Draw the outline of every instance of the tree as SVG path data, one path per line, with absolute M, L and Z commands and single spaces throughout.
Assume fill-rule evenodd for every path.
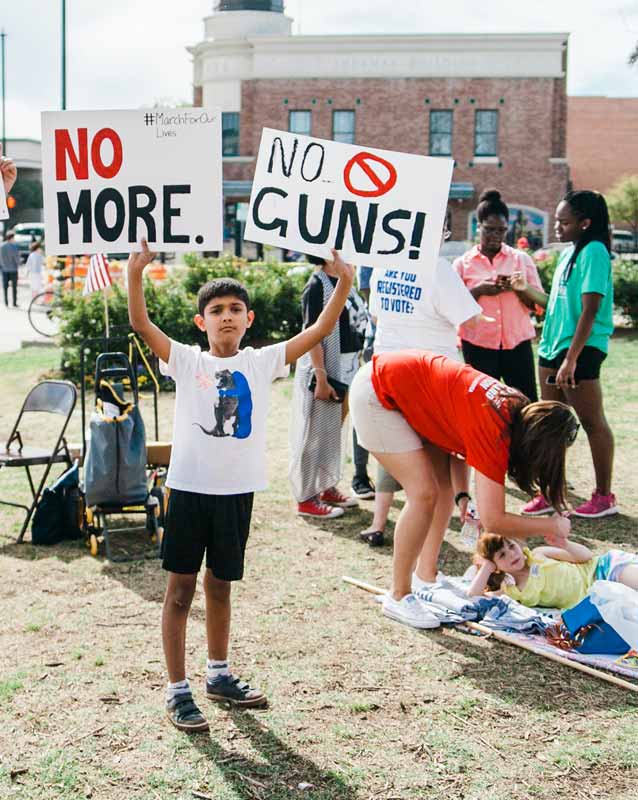
M 41 209 L 43 204 L 42 195 L 42 185 L 40 181 L 29 179 L 21 179 L 19 176 L 10 194 L 15 198 L 16 204 L 16 209 L 21 211 L 27 209 Z
M 634 237 L 634 246 L 638 249 L 638 175 L 633 175 L 621 179 L 610 191 L 606 197 L 609 209 L 611 219 L 616 222 L 621 222 L 630 226 Z
M 634 65 L 638 64 L 638 42 L 629 57 L 629 58 L 628 62 L 630 66 L 634 66 Z

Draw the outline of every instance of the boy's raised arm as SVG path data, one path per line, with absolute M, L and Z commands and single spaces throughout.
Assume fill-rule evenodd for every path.
M 333 267 L 338 277 L 338 281 L 332 296 L 315 323 L 291 339 L 286 344 L 286 364 L 293 363 L 331 333 L 337 323 L 344 306 L 354 279 L 354 267 L 344 262 L 337 251 L 333 249 L 332 253 L 334 258 Z
M 134 331 L 138 333 L 158 358 L 167 363 L 169 359 L 171 345 L 169 337 L 149 319 L 144 296 L 142 278 L 145 267 L 154 259 L 155 254 L 150 252 L 146 239 L 142 239 L 142 252 L 131 253 L 128 262 L 128 307 L 130 324 Z

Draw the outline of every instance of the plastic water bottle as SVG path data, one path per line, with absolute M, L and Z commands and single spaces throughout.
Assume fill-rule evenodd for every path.
M 472 549 L 475 548 L 480 532 L 480 520 L 477 509 L 471 500 L 467 504 L 466 518 L 461 530 L 461 538 L 463 543 Z

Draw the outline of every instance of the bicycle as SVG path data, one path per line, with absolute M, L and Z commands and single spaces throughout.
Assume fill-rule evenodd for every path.
M 62 288 L 66 278 L 62 267 L 57 266 L 55 271 L 53 288 L 46 289 L 33 297 L 28 308 L 28 319 L 35 332 L 50 339 L 59 333 L 59 323 L 62 306 Z

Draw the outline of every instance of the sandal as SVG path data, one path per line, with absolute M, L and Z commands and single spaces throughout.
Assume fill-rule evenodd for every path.
M 384 545 L 384 531 L 364 531 L 359 534 L 360 540 L 367 543 L 372 547 L 380 547 Z

